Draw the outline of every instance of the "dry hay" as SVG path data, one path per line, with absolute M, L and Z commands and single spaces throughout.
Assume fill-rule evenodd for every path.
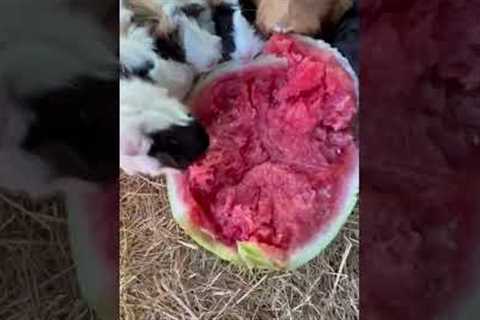
M 68 241 L 68 231 L 65 211 L 58 201 L 50 200 L 36 203 L 21 197 L 0 192 L 0 319 L 9 320 L 24 319 L 47 320 L 71 320 L 96 319 L 92 313 L 81 299 L 76 281 L 75 272 Z
M 358 215 L 352 217 L 334 242 L 323 254 L 307 265 L 294 272 L 282 272 L 250 271 L 223 262 L 195 245 L 179 228 L 171 217 L 167 203 L 164 180 L 151 181 L 142 177 L 121 177 L 121 195 L 120 264 L 121 268 L 120 283 L 120 300 L 121 320 L 151 319 L 168 320 L 194 319 L 201 320 L 272 320 L 276 319 L 315 320 L 329 320 L 358 319 L 359 280 L 358 251 L 359 244 Z

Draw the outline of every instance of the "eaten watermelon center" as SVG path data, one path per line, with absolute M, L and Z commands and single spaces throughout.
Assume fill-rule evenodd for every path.
M 357 110 L 357 100 L 355 86 L 352 77 L 329 51 L 316 48 L 287 36 L 272 36 L 263 53 L 281 58 L 282 63 L 262 65 L 226 73 L 208 84 L 192 101 L 192 107 L 196 115 L 206 127 L 210 137 L 210 146 L 208 152 L 184 173 L 182 179 L 182 195 L 190 210 L 189 217 L 194 224 L 207 231 L 224 244 L 232 246 L 239 241 L 250 241 L 286 251 L 308 243 L 331 223 L 346 200 L 344 195 L 349 183 L 349 171 L 353 170 L 357 150 L 354 137 L 353 124 Z

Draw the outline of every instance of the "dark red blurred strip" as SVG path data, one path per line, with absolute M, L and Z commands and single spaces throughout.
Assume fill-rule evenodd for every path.
M 459 310 L 466 307 L 466 301 L 473 296 L 475 289 L 480 295 L 479 278 L 480 172 L 480 26 L 478 19 L 480 12 L 480 1 L 435 1 L 361 0 L 361 115 L 360 119 L 361 163 L 361 319 L 374 320 L 442 319 L 480 319 L 480 304 L 473 305 L 463 317 L 458 314 Z

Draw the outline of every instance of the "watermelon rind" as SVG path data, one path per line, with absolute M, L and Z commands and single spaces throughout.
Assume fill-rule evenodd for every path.
M 290 269 L 295 269 L 305 264 L 317 256 L 333 241 L 354 210 L 357 203 L 359 190 L 359 170 L 358 151 L 354 160 L 353 167 L 350 171 L 348 176 L 343 195 L 340 196 L 338 200 L 339 206 L 336 217 L 318 234 L 319 235 L 306 245 L 298 249 L 291 254 L 288 265 Z
M 200 92 L 204 90 L 211 82 L 218 80 L 219 77 L 235 72 L 242 71 L 246 72 L 253 69 L 257 67 L 268 65 L 274 67 L 276 66 L 281 67 L 287 65 L 287 59 L 278 57 L 268 54 L 261 54 L 254 60 L 250 62 L 246 63 L 239 61 L 233 60 L 225 62 L 220 64 L 211 72 L 204 75 L 199 79 L 186 101 L 187 105 L 192 105 L 192 99 L 196 98 Z
M 235 247 L 228 246 L 219 241 L 207 230 L 197 227 L 189 218 L 189 209 L 185 206 L 181 192 L 181 187 L 177 182 L 181 180 L 178 173 L 169 173 L 167 176 L 167 182 L 168 196 L 173 216 L 185 232 L 197 243 L 202 247 L 218 256 L 222 259 L 239 265 L 243 265 L 249 268 L 254 268 L 276 270 L 294 270 L 304 265 L 317 256 L 333 241 L 353 211 L 357 203 L 359 186 L 359 171 L 358 158 L 353 163 L 353 167 L 346 182 L 344 194 L 339 200 L 340 206 L 334 219 L 319 232 L 318 236 L 304 245 L 286 254 L 287 258 L 282 257 L 273 250 L 260 243 L 248 241 L 237 242 Z

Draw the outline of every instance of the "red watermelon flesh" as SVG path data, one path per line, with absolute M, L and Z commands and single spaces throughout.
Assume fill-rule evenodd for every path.
M 358 155 L 352 128 L 357 109 L 357 92 L 354 77 L 331 51 L 318 49 L 316 45 L 294 37 L 277 35 L 270 39 L 264 53 L 280 58 L 282 62 L 242 68 L 235 72 L 226 72 L 204 86 L 191 100 L 191 105 L 196 115 L 207 128 L 210 138 L 210 147 L 206 155 L 189 168 L 179 179 L 182 199 L 190 209 L 189 214 L 190 223 L 214 235 L 217 241 L 233 248 L 238 241 L 247 241 L 257 243 L 274 251 L 284 260 L 292 249 L 306 245 L 322 231 L 322 227 L 332 222 L 345 201 L 345 190 L 351 181 L 351 172 L 355 170 Z

